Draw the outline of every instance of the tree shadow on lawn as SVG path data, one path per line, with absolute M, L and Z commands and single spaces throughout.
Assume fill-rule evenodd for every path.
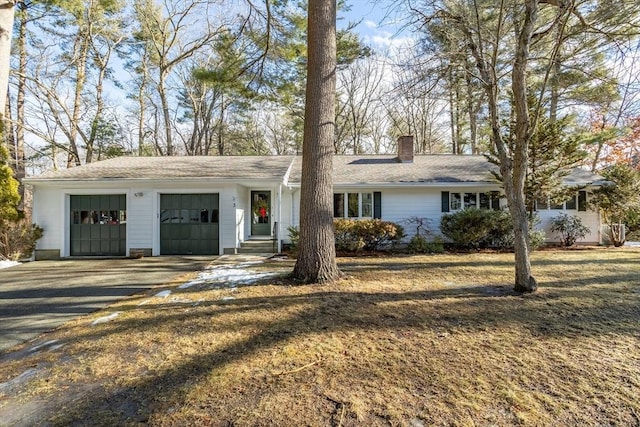
M 171 312 L 141 320 L 123 318 L 101 326 L 95 333 L 78 336 L 74 340 L 87 340 L 109 334 L 121 334 L 133 331 L 155 331 L 160 324 L 186 325 L 197 319 L 267 309 L 288 313 L 287 309 L 300 305 L 312 306 L 289 318 L 268 322 L 258 316 L 252 321 L 245 320 L 228 328 L 248 328 L 257 331 L 246 339 L 232 344 L 220 350 L 192 356 L 173 368 L 139 380 L 133 385 L 109 392 L 99 387 L 83 401 L 66 407 L 64 414 L 55 419 L 54 425 L 81 425 L 87 421 L 94 421 L 95 414 L 106 414 L 110 423 L 120 424 L 143 423 L 155 414 L 165 414 L 169 405 L 184 404 L 189 387 L 213 371 L 299 336 L 346 331 L 385 331 L 392 333 L 397 330 L 408 329 L 471 333 L 499 328 L 520 328 L 535 336 L 571 338 L 612 334 L 637 335 L 637 318 L 640 296 L 637 292 L 620 293 L 584 286 L 579 289 L 580 304 L 573 305 L 566 299 L 575 298 L 575 289 L 551 288 L 534 295 L 519 296 L 502 286 L 470 286 L 421 291 L 372 293 L 345 291 L 315 291 L 311 285 L 308 293 L 302 286 L 295 289 L 305 291 L 297 295 L 239 298 L 230 301 L 205 303 L 198 311 Z M 233 420 L 219 420 L 221 426 L 226 422 L 233 424 Z M 189 331 L 175 330 L 184 337 Z M 206 310 L 215 307 L 219 310 Z
M 487 259 L 475 260 L 467 260 L 469 254 L 458 254 L 456 255 L 447 255 L 447 257 L 456 256 L 460 256 L 460 260 L 452 261 L 447 261 L 439 260 L 438 256 L 428 257 L 422 257 L 420 262 L 412 262 L 402 263 L 390 268 L 389 263 L 384 261 L 363 263 L 353 262 L 340 262 L 340 268 L 350 271 L 377 270 L 381 271 L 419 269 L 438 268 L 442 269 L 451 268 L 463 268 L 467 267 L 476 268 L 505 268 L 514 269 L 514 260 L 508 260 Z M 533 268 L 539 267 L 581 265 L 604 267 L 611 267 L 622 264 L 637 265 L 640 263 L 640 251 L 637 251 L 639 259 L 577 259 L 563 258 L 560 252 L 557 258 L 551 259 L 544 259 L 533 257 L 531 263 Z M 572 252 L 566 252 L 569 254 L 575 254 Z

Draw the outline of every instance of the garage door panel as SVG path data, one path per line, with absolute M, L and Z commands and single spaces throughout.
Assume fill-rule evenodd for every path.
M 120 224 L 120 220 L 126 221 L 126 195 L 70 195 L 70 205 L 71 209 L 70 216 L 71 223 L 70 230 L 70 255 L 75 256 L 124 256 L 126 252 L 126 224 Z
M 161 208 L 160 245 L 162 254 L 175 254 L 179 255 L 198 254 L 219 254 L 218 224 L 210 222 L 211 212 L 218 209 L 218 194 L 163 194 L 160 203 Z

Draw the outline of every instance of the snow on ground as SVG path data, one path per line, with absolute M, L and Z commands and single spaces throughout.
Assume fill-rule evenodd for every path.
M 94 326 L 99 324 L 108 322 L 118 317 L 121 313 L 122 312 L 115 312 L 105 316 L 101 317 L 95 320 L 90 325 Z
M 0 269 L 12 267 L 20 264 L 20 263 L 16 261 L 4 260 L 0 260 Z
M 178 286 L 179 289 L 185 289 L 193 286 L 197 286 L 215 288 L 229 288 L 233 291 L 237 290 L 237 285 L 250 285 L 255 283 L 260 280 L 276 276 L 280 273 L 273 273 L 257 272 L 250 269 L 251 266 L 257 265 L 263 263 L 263 261 L 250 261 L 236 264 L 213 265 L 208 267 L 200 273 L 196 279 Z

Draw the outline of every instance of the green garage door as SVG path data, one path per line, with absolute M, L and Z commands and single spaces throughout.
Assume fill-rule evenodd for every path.
M 124 256 L 126 252 L 126 195 L 70 195 L 71 220 L 70 231 L 70 256 Z
M 162 194 L 160 204 L 160 253 L 164 255 L 211 255 L 219 253 L 219 194 Z

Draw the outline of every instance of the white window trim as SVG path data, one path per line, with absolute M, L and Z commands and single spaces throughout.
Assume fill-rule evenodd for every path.
M 449 212 L 457 212 L 465 209 L 472 208 L 488 210 L 494 210 L 493 204 L 493 200 L 490 196 L 489 202 L 490 204 L 489 208 L 480 208 L 480 194 L 490 194 L 494 191 L 486 192 L 488 191 L 479 191 L 475 192 L 469 191 L 449 191 Z M 467 193 L 471 194 L 475 194 L 475 206 L 465 207 L 464 196 Z M 455 209 L 452 205 L 453 198 L 453 194 L 460 194 L 460 207 Z M 498 204 L 498 208 L 501 208 L 500 201 L 501 196 L 502 195 L 498 194 L 499 197 L 497 202 Z
M 366 192 L 346 191 L 344 192 L 335 192 L 332 194 L 339 194 L 343 195 L 344 201 L 343 212 L 343 216 L 334 216 L 334 218 L 357 219 L 372 219 L 374 215 L 374 192 Z M 358 194 L 358 217 L 353 217 L 349 216 L 349 194 Z M 362 216 L 363 208 L 363 199 L 362 194 L 370 194 L 371 206 L 370 208 L 371 214 L 370 216 Z
M 575 208 L 567 208 L 566 205 L 567 201 L 563 201 L 560 208 L 553 208 L 551 202 L 548 197 L 546 201 L 547 207 L 543 209 L 540 209 L 536 199 L 536 211 L 542 212 L 545 211 L 556 211 L 560 212 L 565 211 L 574 212 L 578 212 L 580 203 L 579 198 L 579 190 L 573 195 L 575 202 Z M 588 193 L 586 196 L 588 200 Z M 580 190 L 581 192 L 585 190 Z

